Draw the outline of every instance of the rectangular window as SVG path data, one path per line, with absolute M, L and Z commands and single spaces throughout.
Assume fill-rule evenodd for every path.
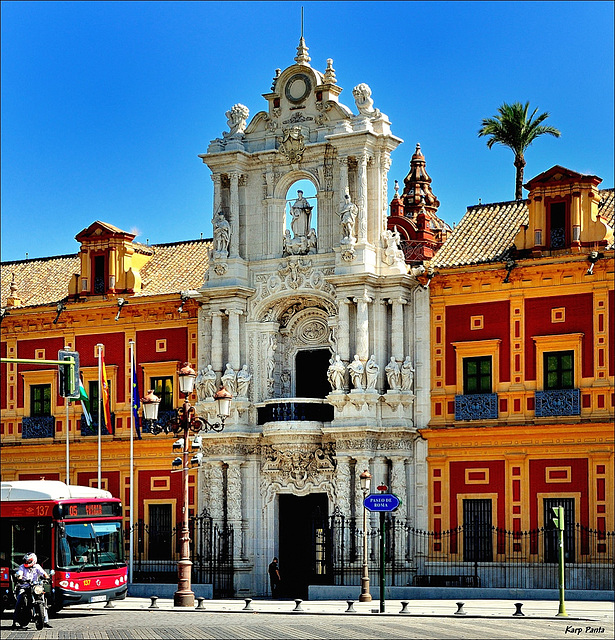
M 564 508 L 564 559 L 567 564 L 575 561 L 575 502 L 574 498 L 545 498 L 544 501 L 544 548 L 545 562 L 549 562 L 558 563 L 558 544 L 559 534 L 553 523 L 554 514 L 552 508 L 560 506 Z
M 573 389 L 574 385 L 574 353 L 571 349 L 570 351 L 548 352 L 544 352 L 544 373 L 545 377 L 544 386 L 545 390 Z
M 159 407 L 159 411 L 169 411 L 174 408 L 173 395 L 173 377 L 167 376 L 169 377 L 150 377 L 150 388 L 154 389 L 154 394 L 160 398 L 161 400 Z
M 492 531 L 492 501 L 488 499 L 463 499 L 463 562 L 492 562 L 493 558 Z
M 97 422 L 98 418 L 99 386 L 97 379 L 89 382 L 88 388 L 87 392 L 90 405 L 90 409 L 92 414 L 93 420 Z M 111 399 L 112 395 L 111 390 L 111 382 L 109 379 L 107 382 L 109 392 L 110 404 L 110 411 L 112 410 L 111 403 Z M 104 425 L 104 412 L 101 408 L 101 412 L 103 423 Z
M 475 394 L 487 394 L 492 393 L 492 356 L 482 356 L 480 357 L 463 358 L 463 364 L 464 386 L 464 395 Z
M 51 384 L 40 384 L 38 385 L 31 385 L 30 390 L 30 417 L 51 416 Z
M 565 232 L 566 222 L 566 204 L 563 202 L 558 202 L 556 203 L 552 203 L 549 208 L 550 216 L 550 249 L 560 249 L 566 246 L 566 236 Z
M 105 293 L 106 289 L 105 284 L 105 256 L 94 256 L 94 293 Z

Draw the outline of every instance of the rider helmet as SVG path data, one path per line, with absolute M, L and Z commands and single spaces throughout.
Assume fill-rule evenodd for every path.
M 34 566 L 37 562 L 37 556 L 33 553 L 28 553 L 24 555 L 23 559 L 23 563 L 26 567 L 30 567 Z

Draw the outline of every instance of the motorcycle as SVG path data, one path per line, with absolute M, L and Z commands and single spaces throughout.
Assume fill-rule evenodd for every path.
M 47 616 L 46 586 L 50 584 L 50 579 L 40 578 L 34 581 L 20 582 L 17 587 L 16 596 L 23 591 L 23 596 L 19 605 L 19 609 L 17 613 L 17 621 L 22 628 L 26 628 L 33 619 L 37 630 L 43 629 Z

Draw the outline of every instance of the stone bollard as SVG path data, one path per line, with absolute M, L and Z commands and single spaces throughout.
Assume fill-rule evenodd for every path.
M 458 608 L 458 610 L 453 614 L 456 615 L 466 615 L 466 613 L 463 609 L 463 607 L 465 603 L 461 602 L 457 602 L 456 604 Z
M 407 609 L 409 602 L 410 601 L 401 601 L 402 607 L 402 608 L 399 613 L 401 614 L 405 614 L 409 613 L 408 609 Z
M 105 605 L 104 608 L 109 609 L 115 608 L 115 606 L 112 601 L 113 600 L 108 600 Z
M 245 605 L 243 609 L 243 611 L 253 611 L 253 609 L 251 605 L 252 599 L 250 598 L 245 598 Z
M 352 600 L 347 600 L 347 608 L 345 612 L 348 613 L 348 612 L 355 613 L 357 613 L 356 612 L 353 605 L 354 605 L 354 601 Z
M 205 609 L 205 604 L 204 606 L 205 598 L 203 597 L 197 597 L 197 603 L 198 603 L 196 608 L 199 609 Z
M 158 596 L 150 596 L 151 602 L 150 606 L 147 608 L 152 609 L 157 609 L 159 608 L 157 604 Z
M 302 612 L 304 611 L 302 607 L 301 606 L 302 600 L 300 599 L 295 599 L 295 607 L 293 610 L 293 611 L 298 612 Z
M 523 603 L 514 603 L 514 605 L 516 608 L 516 609 L 515 613 L 511 614 L 514 616 L 525 616 L 525 615 L 521 610 Z

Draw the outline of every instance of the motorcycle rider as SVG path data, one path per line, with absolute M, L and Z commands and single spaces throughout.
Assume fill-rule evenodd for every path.
M 14 630 L 18 628 L 17 622 L 19 609 L 22 601 L 25 595 L 23 585 L 25 583 L 34 582 L 41 577 L 48 579 L 49 575 L 45 571 L 37 562 L 37 556 L 33 553 L 26 553 L 23 558 L 23 564 L 19 566 L 16 572 L 17 587 L 16 588 L 16 602 L 13 617 L 13 621 L 11 629 Z M 47 608 L 45 606 L 44 617 L 44 628 L 51 628 L 48 618 Z

